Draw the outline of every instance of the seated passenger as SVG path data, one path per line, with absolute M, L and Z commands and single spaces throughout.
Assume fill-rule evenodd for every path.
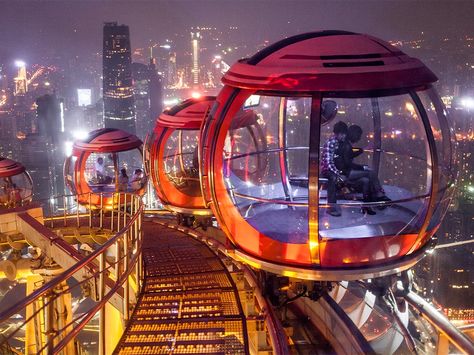
M 132 177 L 130 186 L 133 191 L 137 191 L 141 189 L 143 186 L 144 182 L 144 178 L 142 169 L 135 169 L 134 173 Z
M 0 186 L 0 206 L 6 206 L 8 205 L 9 197 L 7 187 L 6 185 L 2 185 L 4 186 Z
M 95 175 L 98 184 L 104 184 L 105 182 L 105 170 L 104 161 L 102 157 L 98 157 L 94 167 Z
M 21 189 L 16 186 L 18 185 L 14 184 L 13 184 L 9 192 L 10 202 L 10 206 L 12 207 L 16 207 L 21 206 L 22 202 Z
M 330 206 L 327 210 L 327 213 L 333 216 L 341 216 L 341 211 L 339 206 L 337 206 L 336 191 L 336 184 L 341 181 L 345 181 L 345 177 L 335 164 L 335 160 L 339 146 L 345 139 L 347 132 L 347 124 L 339 120 L 333 127 L 333 134 L 329 140 L 324 144 L 321 159 L 321 176 L 328 179 L 327 188 L 327 201 Z M 337 113 L 337 104 L 333 101 L 327 101 L 322 103 L 321 114 L 323 120 L 330 121 Z
M 199 162 L 198 147 L 197 144 L 193 151 L 193 156 L 192 165 L 189 169 L 188 173 L 189 177 L 194 178 L 199 178 Z
M 127 190 L 129 179 L 125 168 L 122 168 L 120 172 L 120 174 L 118 178 L 118 191 L 121 192 L 126 192 Z
M 346 183 L 355 185 L 363 194 L 363 202 L 386 201 L 390 201 L 389 197 L 386 197 L 379 181 L 377 174 L 366 165 L 361 165 L 353 162 L 354 158 L 362 154 L 364 150 L 360 149 L 354 149 L 352 144 L 360 141 L 362 134 L 362 128 L 357 125 L 351 125 L 348 129 L 346 139 L 339 145 L 335 160 L 335 164 L 337 168 L 346 178 Z M 371 215 L 375 215 L 376 213 L 371 207 L 362 207 L 362 212 Z

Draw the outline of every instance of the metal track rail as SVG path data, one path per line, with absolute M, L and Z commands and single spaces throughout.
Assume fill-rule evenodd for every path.
M 139 300 L 122 338 L 114 353 L 121 354 L 248 354 L 248 342 L 245 316 L 243 312 L 236 286 L 226 267 L 216 255 L 207 245 L 181 232 L 172 230 L 152 222 L 144 222 L 143 260 L 144 264 L 144 286 Z

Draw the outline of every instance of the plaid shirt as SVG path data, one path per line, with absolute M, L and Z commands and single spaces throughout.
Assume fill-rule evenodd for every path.
M 341 172 L 336 168 L 334 161 L 337 156 L 336 152 L 337 152 L 340 143 L 334 134 L 324 145 L 323 148 L 321 160 L 320 165 L 321 163 L 321 173 L 323 174 L 329 172 L 333 172 L 336 176 L 340 176 Z

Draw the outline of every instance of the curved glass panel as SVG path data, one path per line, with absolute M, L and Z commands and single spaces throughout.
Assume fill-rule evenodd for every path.
M 201 196 L 199 173 L 198 146 L 199 131 L 195 130 L 174 130 L 166 141 L 164 148 L 164 167 L 165 173 L 171 183 L 180 191 L 186 195 L 196 197 Z
M 66 185 L 72 193 L 76 194 L 77 190 L 74 181 L 75 172 L 75 168 L 77 160 L 77 156 L 71 156 L 66 159 L 64 168 L 65 178 Z
M 224 177 L 228 192 L 243 218 L 254 228 L 267 237 L 286 243 L 307 243 L 308 237 L 308 174 L 309 128 L 311 105 L 311 98 L 286 98 L 254 95 L 252 100 L 248 100 L 232 119 L 224 147 Z
M 434 118 L 427 117 L 424 106 L 430 106 L 430 102 L 420 102 L 418 96 L 408 93 L 391 96 L 352 98 L 340 96 L 323 98 L 321 104 L 319 154 L 319 260 L 323 267 L 339 267 L 345 265 L 361 265 L 406 255 L 417 240 L 427 215 L 431 193 L 433 163 L 425 125 L 428 118 L 437 136 L 443 137 L 443 127 L 449 127 L 434 112 Z M 309 241 L 308 215 L 309 193 L 309 175 L 317 172 L 310 165 L 309 152 L 319 147 L 310 147 L 311 97 L 254 96 L 252 100 L 248 99 L 231 120 L 224 144 L 224 180 L 230 197 L 243 219 L 263 236 L 283 243 L 303 244 Z M 450 146 L 448 139 L 448 144 L 438 143 L 447 174 L 443 184 L 452 180 Z
M 320 143 L 320 199 L 319 220 L 320 236 L 323 242 L 321 264 L 334 266 L 346 263 L 362 263 L 404 255 L 412 245 L 423 223 L 428 206 L 431 178 L 431 162 L 429 149 L 422 120 L 414 102 L 408 94 L 373 98 L 325 98 L 322 102 L 322 124 Z M 345 247 L 340 246 L 331 248 L 331 241 L 344 239 Z M 329 120 L 327 106 L 337 106 Z M 391 237 L 382 239 L 376 237 Z
M 436 208 L 431 219 L 428 228 L 429 232 L 438 226 L 447 209 L 454 190 L 453 186 L 455 179 L 456 173 L 454 157 L 455 157 L 454 148 L 454 133 L 449 127 L 454 125 L 448 123 L 444 107 L 434 89 L 424 90 L 416 93 L 419 98 L 428 118 L 433 132 L 438 160 L 438 167 L 439 181 L 436 190 Z
M 10 208 L 20 206 L 24 203 L 30 201 L 32 197 L 32 186 L 31 181 L 26 173 L 22 173 L 20 174 L 4 178 L 0 178 L 0 207 L 5 207 Z

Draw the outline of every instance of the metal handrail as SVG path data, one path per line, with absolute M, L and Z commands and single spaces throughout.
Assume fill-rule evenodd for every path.
M 423 194 L 425 195 L 420 195 L 403 199 L 387 201 L 366 202 L 362 201 L 352 202 L 340 202 L 334 203 L 339 206 L 356 207 L 368 207 L 387 206 L 391 205 L 419 200 L 429 197 L 429 194 Z M 278 199 L 271 199 L 259 197 L 252 196 L 236 192 L 233 192 L 233 195 L 240 198 L 263 203 L 279 204 L 284 205 L 298 207 L 308 207 L 308 203 L 300 202 L 294 202 Z M 327 203 L 325 204 L 320 204 L 319 207 L 328 207 L 332 204 Z
M 224 158 L 224 161 L 233 160 L 244 158 L 250 156 L 277 152 L 295 150 L 309 150 L 309 147 L 305 146 L 293 146 L 295 147 L 275 148 L 270 148 L 266 150 L 260 150 L 229 156 L 231 157 Z M 373 150 L 363 150 L 369 154 L 375 152 L 379 152 L 384 153 L 388 155 L 393 155 L 411 158 L 417 160 L 422 161 L 427 163 L 427 167 L 431 169 L 431 165 L 428 162 L 426 158 L 421 157 L 398 152 L 395 152 L 383 149 L 377 149 Z M 322 149 L 322 147 L 319 148 Z
M 474 329 L 474 324 L 466 324 L 468 325 L 459 326 L 458 329 L 465 333 L 468 332 L 473 331 Z
M 135 214 L 126 226 L 121 229 L 118 233 L 111 238 L 99 248 L 94 251 L 83 259 L 70 268 L 54 278 L 32 293 L 8 309 L 0 313 L 0 324 L 6 320 L 23 309 L 28 305 L 37 300 L 47 290 L 51 289 L 53 285 L 55 286 L 68 279 L 84 266 L 90 263 L 100 255 L 105 252 L 107 248 L 115 243 L 129 228 L 134 221 L 138 218 L 138 214 Z M 139 212 L 143 212 L 143 205 L 141 205 Z M 70 195 L 74 197 L 75 195 Z
M 375 353 L 370 344 L 361 332 L 349 317 L 333 299 L 329 294 L 323 292 L 321 299 L 325 301 L 330 308 L 338 317 L 338 319 L 352 337 L 353 341 L 353 345 L 356 345 L 359 352 L 365 354 L 375 354 Z
M 131 267 L 126 273 L 122 274 L 116 283 L 103 299 L 96 304 L 89 312 L 85 314 L 80 324 L 75 326 L 72 331 L 69 332 L 54 348 L 53 353 L 56 353 L 62 350 L 70 341 L 74 340 L 77 335 L 83 328 L 94 316 L 100 309 L 104 307 L 109 300 L 120 288 L 132 272 Z M 139 255 L 137 254 L 131 259 L 131 264 L 134 265 L 138 261 Z M 70 325 L 68 325 L 64 328 L 66 328 Z
M 459 350 L 466 354 L 474 354 L 474 343 L 469 340 L 469 338 L 458 329 L 445 317 L 424 299 L 412 291 L 409 291 L 404 297 L 405 299 L 415 310 L 441 333 L 446 336 L 451 343 Z
M 66 346 L 98 311 L 103 309 L 108 300 L 126 283 L 126 287 L 124 300 L 129 303 L 128 288 L 128 278 L 141 258 L 141 228 L 136 228 L 135 224 L 141 222 L 141 216 L 144 210 L 144 205 L 139 196 L 126 193 L 116 194 L 119 198 L 118 203 L 112 207 L 111 216 L 113 222 L 115 206 L 117 213 L 117 229 L 120 228 L 121 220 L 123 220 L 123 226 L 120 230 L 97 249 L 51 280 L 8 309 L 0 313 L 0 323 L 7 321 L 10 317 L 24 309 L 42 297 L 45 299 L 43 307 L 34 311 L 32 315 L 24 321 L 23 325 L 34 319 L 38 314 L 52 303 L 59 295 L 55 294 L 51 298 L 51 293 L 54 288 L 64 282 L 85 267 L 90 266 L 93 271 L 90 276 L 78 283 L 75 287 L 98 277 L 101 284 L 102 294 L 98 303 L 91 309 L 65 326 L 62 330 L 72 326 L 75 321 L 82 318 L 79 324 L 74 326 L 73 335 L 67 335 L 55 346 L 49 343 L 53 340 L 49 339 L 40 351 L 48 349 L 48 353 L 56 353 Z M 106 266 L 105 253 L 109 248 L 125 238 L 125 244 L 128 245 L 128 231 L 135 241 L 135 252 L 131 257 L 126 253 L 120 258 L 116 258 L 115 262 Z M 64 200 L 64 213 L 55 217 L 45 218 L 52 221 L 63 218 L 66 226 L 66 219 L 77 218 L 79 227 L 79 217 L 89 217 L 89 226 L 92 221 L 92 213 L 89 207 L 89 214 L 79 213 L 79 205 L 77 205 L 77 213 L 70 215 L 66 214 L 66 198 L 71 197 L 79 201 L 79 195 L 57 196 Z M 125 258 L 124 270 L 120 277 L 116 274 L 116 282 L 105 295 L 105 279 L 104 274 L 117 265 L 123 263 Z M 21 328 L 19 327 L 10 334 L 2 344 L 7 342 Z M 101 226 L 103 218 L 103 200 L 101 196 L 100 216 Z M 100 260 L 98 269 L 95 262 L 98 258 Z M 139 276 L 137 271 L 137 284 L 139 284 Z M 127 206 L 127 194 L 130 198 Z M 130 207 L 130 214 L 125 210 Z M 72 286 L 65 291 L 71 291 Z M 111 229 L 114 229 L 112 223 Z M 123 196 L 123 204 L 121 202 Z M 128 303 L 126 306 L 128 311 Z

